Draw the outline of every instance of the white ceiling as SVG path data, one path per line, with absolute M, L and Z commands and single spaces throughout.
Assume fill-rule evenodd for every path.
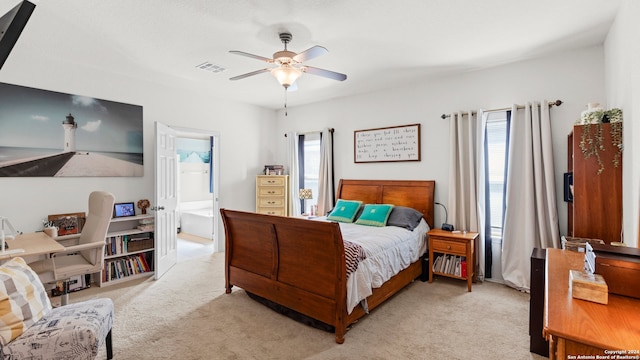
M 304 73 L 298 81 L 298 91 L 288 93 L 288 107 L 392 87 L 416 81 L 428 81 L 429 77 L 468 71 L 541 56 L 569 49 L 602 44 L 622 0 L 268 0 L 32 0 L 37 6 L 16 48 L 28 46 L 39 54 L 147 81 L 172 81 L 189 83 L 217 98 L 231 99 L 275 109 L 283 108 L 284 90 L 270 74 L 266 73 L 236 81 L 229 81 L 230 77 L 271 66 L 255 59 L 229 54 L 229 50 L 239 50 L 266 57 L 284 48 L 277 34 L 286 30 L 294 35 L 288 49 L 297 53 L 316 45 L 326 46 L 330 53 L 308 61 L 308 65 L 348 74 L 347 81 L 341 82 Z M 215 74 L 195 67 L 205 61 L 224 67 L 226 71 Z M 0 0 L 0 14 L 4 14 L 20 0 Z

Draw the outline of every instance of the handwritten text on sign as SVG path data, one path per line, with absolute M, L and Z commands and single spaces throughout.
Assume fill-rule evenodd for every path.
M 354 162 L 375 162 L 398 161 L 420 161 L 420 124 L 414 124 L 401 126 L 384 128 L 354 131 Z

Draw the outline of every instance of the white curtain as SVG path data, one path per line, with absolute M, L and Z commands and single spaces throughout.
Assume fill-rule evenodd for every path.
M 533 248 L 559 247 L 559 238 L 551 131 L 549 105 L 545 100 L 543 103 L 527 103 L 524 109 L 518 110 L 517 106 L 512 106 L 506 191 L 506 205 L 504 222 L 502 260 L 502 275 L 506 284 L 519 290 L 528 291 L 530 287 L 530 259 Z
M 297 216 L 301 215 L 301 210 L 299 198 L 299 160 L 298 156 L 299 152 L 299 144 L 298 142 L 299 134 L 295 132 L 287 133 L 288 149 L 289 182 L 289 187 L 290 191 L 289 198 L 289 212 L 290 216 Z
M 321 134 L 320 167 L 318 187 L 318 196 L 317 200 L 318 212 L 319 215 L 325 215 L 329 210 L 333 209 L 334 203 L 334 186 L 333 163 L 333 129 L 325 128 Z
M 450 115 L 450 151 L 449 190 L 448 203 L 450 222 L 458 230 L 465 230 L 479 233 L 479 238 L 475 245 L 476 257 L 475 262 L 477 280 L 484 280 L 485 273 L 484 228 L 484 173 L 482 144 L 484 143 L 484 129 L 482 111 L 477 115 L 471 111 L 454 113 Z

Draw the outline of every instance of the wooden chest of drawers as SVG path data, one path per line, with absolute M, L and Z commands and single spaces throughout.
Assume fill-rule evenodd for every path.
M 256 179 L 256 212 L 263 214 L 283 216 L 288 216 L 288 175 L 259 175 Z

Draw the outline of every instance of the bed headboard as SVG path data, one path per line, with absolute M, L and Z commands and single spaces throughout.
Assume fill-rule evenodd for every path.
M 341 179 L 338 186 L 337 199 L 354 200 L 359 200 L 366 204 L 393 204 L 393 205 L 410 207 L 422 212 L 423 217 L 432 229 L 434 228 L 434 201 L 435 181 L 431 180 L 357 180 Z

